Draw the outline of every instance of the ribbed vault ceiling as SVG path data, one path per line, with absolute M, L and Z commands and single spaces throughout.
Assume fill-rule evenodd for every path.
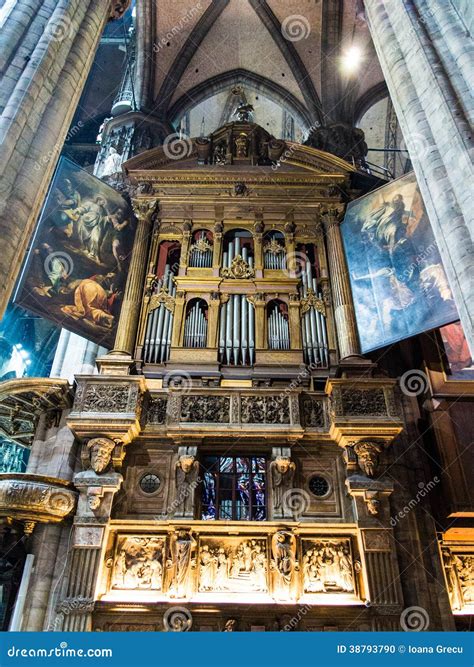
M 360 0 L 198 0 L 143 0 L 142 4 L 146 17 L 139 30 L 139 45 L 146 50 L 144 61 L 150 69 L 148 77 L 148 106 L 161 116 L 175 122 L 203 101 L 238 84 L 255 92 L 288 110 L 303 128 L 315 123 L 325 124 L 338 120 L 353 123 L 356 115 L 381 94 L 384 89 L 383 78 L 364 18 Z M 359 70 L 351 77 L 341 71 L 341 56 L 353 45 L 363 52 L 363 61 Z

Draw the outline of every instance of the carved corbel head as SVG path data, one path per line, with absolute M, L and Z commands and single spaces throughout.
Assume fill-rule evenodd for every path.
M 177 462 L 177 466 L 180 467 L 183 472 L 186 473 L 190 472 L 193 466 L 195 459 L 196 458 L 192 455 L 188 454 L 185 454 L 180 456 Z
M 92 511 L 96 511 L 100 507 L 102 499 L 104 492 L 102 487 L 89 487 L 87 493 L 87 498 L 89 509 Z
M 116 444 L 112 439 L 105 437 L 97 437 L 89 440 L 86 446 L 86 450 L 90 466 L 94 471 L 95 473 L 99 474 L 105 471 L 111 462 L 112 454 Z
M 366 491 L 364 495 L 364 500 L 366 504 L 368 514 L 374 516 L 378 515 L 380 506 L 380 501 L 378 498 L 378 492 L 374 491 Z
M 280 474 L 286 474 L 290 468 L 292 464 L 291 458 L 289 457 L 281 456 L 277 456 L 275 459 L 275 464 L 277 469 Z
M 370 477 L 374 476 L 378 466 L 379 458 L 383 446 L 378 443 L 370 441 L 362 441 L 354 444 L 354 451 L 357 457 L 358 464 L 364 474 Z

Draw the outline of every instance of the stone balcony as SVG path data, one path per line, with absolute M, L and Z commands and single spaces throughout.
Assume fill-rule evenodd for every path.
M 31 529 L 25 532 L 31 532 L 35 523 L 58 523 L 74 513 L 78 494 L 71 483 L 64 480 L 47 476 L 23 473 L 1 473 L 0 478 L 0 516 L 23 523 Z

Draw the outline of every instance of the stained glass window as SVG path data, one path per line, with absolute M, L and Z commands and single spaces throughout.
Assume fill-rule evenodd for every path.
M 203 472 L 202 501 L 201 518 L 205 520 L 266 520 L 266 459 L 262 457 L 225 457 L 207 456 L 202 460 Z

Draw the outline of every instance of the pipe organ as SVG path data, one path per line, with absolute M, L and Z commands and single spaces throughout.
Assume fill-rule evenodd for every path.
M 118 348 L 100 359 L 100 374 L 78 376 L 71 408 L 68 384 L 64 389 L 65 419 L 81 449 L 84 470 L 73 477 L 79 498 L 76 512 L 70 562 L 52 564 L 66 578 L 56 588 L 61 599 L 48 601 L 51 608 L 67 610 L 50 621 L 60 629 L 108 629 L 121 623 L 137 629 L 161 630 L 166 610 L 186 608 L 192 617 L 193 630 L 251 629 L 256 626 L 271 630 L 288 626 L 283 618 L 299 618 L 301 630 L 364 627 L 391 630 L 399 628 L 402 593 L 390 518 L 393 482 L 385 473 L 386 451 L 404 426 L 394 392 L 397 380 L 374 374 L 374 364 L 359 357 L 338 360 L 337 344 L 351 329 L 350 290 L 338 235 L 343 192 L 349 192 L 352 165 L 315 149 L 275 140 L 262 128 L 240 119 L 193 143 L 193 150 L 181 159 L 171 159 L 162 148 L 154 148 L 129 160 L 124 167 L 138 221 L 138 230 L 127 283 L 128 310 L 118 326 L 137 333 L 131 353 Z M 31 497 L 44 518 L 46 503 L 56 522 L 60 513 L 53 501 L 53 491 L 39 505 L 33 479 L 12 496 L 21 518 L 25 494 Z M 285 155 L 275 170 L 271 161 Z M 71 528 L 65 525 L 64 544 Z

